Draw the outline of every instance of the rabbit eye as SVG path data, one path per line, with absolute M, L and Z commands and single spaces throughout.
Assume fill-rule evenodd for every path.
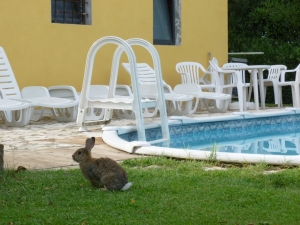
M 79 150 L 78 155 L 82 154 L 81 150 L 80 152 Z

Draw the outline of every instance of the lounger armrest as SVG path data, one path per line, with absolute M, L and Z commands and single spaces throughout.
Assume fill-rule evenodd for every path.
M 79 103 L 79 96 L 76 90 L 73 86 L 61 85 L 57 86 L 54 86 L 48 87 L 48 90 L 51 97 L 66 98 L 78 101 Z

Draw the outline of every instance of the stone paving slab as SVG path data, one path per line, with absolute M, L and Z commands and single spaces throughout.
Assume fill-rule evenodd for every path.
M 29 126 L 21 127 L 6 127 L 0 119 L 0 143 L 4 145 L 4 168 L 17 168 L 18 166 L 22 166 L 28 169 L 43 169 L 66 168 L 79 168 L 78 163 L 73 161 L 72 154 L 78 149 L 85 146 L 86 137 L 96 137 L 96 143 L 92 151 L 92 155 L 96 158 L 103 157 L 108 157 L 117 161 L 121 161 L 127 159 L 141 157 L 140 155 L 130 154 L 126 152 L 118 150 L 107 145 L 102 140 L 102 130 L 100 126 L 89 127 L 89 132 L 78 132 L 78 127 L 75 122 L 65 123 L 58 123 L 51 118 L 44 117 L 40 122 L 30 122 Z

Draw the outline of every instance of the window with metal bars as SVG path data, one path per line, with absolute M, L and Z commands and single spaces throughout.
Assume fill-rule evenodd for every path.
M 87 9 L 91 8 L 90 7 L 86 7 L 86 4 L 90 3 L 87 0 L 51 0 L 52 21 L 52 23 L 56 23 L 75 24 L 88 24 L 87 21 L 87 17 L 88 16 Z

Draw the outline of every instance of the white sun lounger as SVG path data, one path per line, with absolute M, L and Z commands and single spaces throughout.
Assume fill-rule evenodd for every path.
M 7 126 L 24 126 L 28 124 L 31 116 L 32 110 L 32 106 L 29 102 L 25 102 L 7 99 L 0 99 L 0 118 L 2 118 Z
M 220 93 L 212 92 L 204 92 L 202 91 L 200 86 L 196 84 L 179 84 L 174 87 L 174 91 L 175 93 L 188 94 L 194 96 L 196 99 L 196 101 L 193 108 L 190 112 L 190 114 L 195 113 L 201 100 L 203 101 L 204 105 L 209 112 L 215 113 L 219 113 L 226 112 L 228 108 L 229 104 L 231 100 L 231 95 L 229 94 Z M 211 108 L 209 105 L 206 100 L 214 100 L 215 104 Z M 220 101 L 219 105 L 217 107 L 216 101 Z
M 181 93 L 175 93 L 170 86 L 163 81 L 164 91 L 164 97 L 167 102 L 166 107 L 167 105 L 167 113 L 170 115 L 190 115 L 192 108 L 192 102 L 195 96 Z M 141 93 L 141 97 L 147 99 L 153 99 L 157 98 L 157 93 L 155 92 L 156 78 L 155 71 L 146 63 L 137 63 L 137 69 L 138 77 Z M 153 109 L 153 112 L 145 111 L 144 114 L 145 117 L 154 117 L 157 113 L 157 109 Z M 131 74 L 130 67 L 130 63 L 122 63 L 122 65 L 129 74 Z M 186 104 L 181 104 L 184 102 Z
M 20 106 L 24 107 L 22 113 L 22 117 L 24 121 L 21 122 L 18 118 L 18 122 L 9 119 L 14 117 L 13 115 L 9 115 L 16 109 L 9 107 L 12 105 L 12 101 L 2 101 L 1 107 L 2 115 L 7 115 L 4 117 L 5 123 L 9 126 L 20 126 L 28 124 L 27 120 L 29 116 L 24 114 L 30 113 L 29 114 L 33 115 L 33 110 L 26 110 L 26 105 L 24 102 L 30 103 L 30 107 L 42 107 L 40 114 L 37 119 L 32 117 L 30 119 L 38 120 L 42 117 L 44 110 L 44 106 L 51 109 L 56 120 L 64 122 L 73 121 L 76 119 L 77 109 L 79 101 L 75 88 L 68 86 L 54 86 L 49 88 L 49 91 L 47 88 L 40 86 L 32 86 L 23 88 L 22 93 L 19 88 L 12 69 L 4 50 L 0 45 L 0 97 L 3 99 L 8 99 L 23 102 Z

